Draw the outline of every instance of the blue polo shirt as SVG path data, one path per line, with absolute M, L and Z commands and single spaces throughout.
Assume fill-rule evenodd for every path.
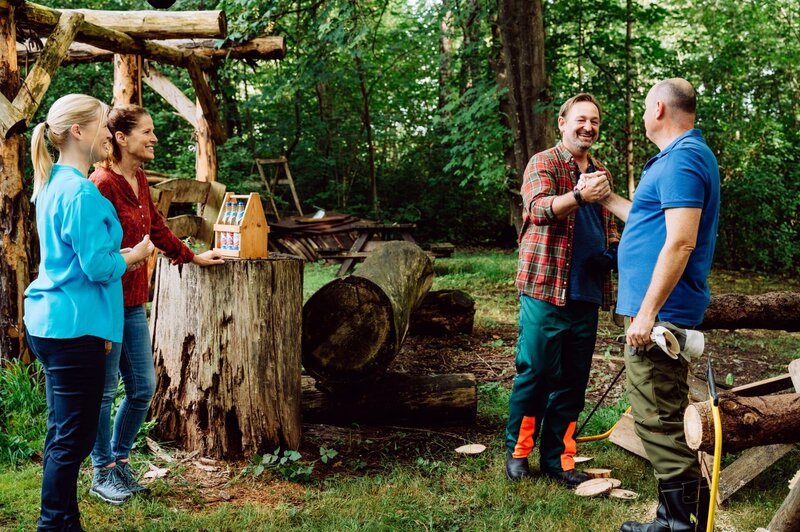
M 657 319 L 687 326 L 694 326 L 701 323 L 710 299 L 710 292 L 707 280 L 711 268 L 716 239 L 720 201 L 720 181 L 717 161 L 698 129 L 692 129 L 680 136 L 645 165 L 619 246 L 618 254 L 619 282 L 617 313 L 628 316 L 636 316 L 649 286 L 658 256 L 666 240 L 665 209 L 687 207 L 702 209 L 696 246 L 680 279 L 659 313 Z
M 119 251 L 123 233 L 114 207 L 83 174 L 73 167 L 55 164 L 49 181 L 36 198 L 35 208 L 41 255 L 38 276 L 25 291 L 24 320 L 28 333 L 35 337 L 66 339 L 89 335 L 117 342 L 122 342 L 124 312 L 121 278 L 126 270 L 126 264 Z

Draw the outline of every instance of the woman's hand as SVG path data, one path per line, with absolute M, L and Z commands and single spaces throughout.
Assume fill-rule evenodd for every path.
M 196 264 L 202 267 L 207 267 L 207 266 L 223 264 L 224 262 L 221 255 L 217 251 L 213 250 L 209 250 L 200 254 L 196 254 L 192 259 L 192 263 Z
M 122 254 L 127 266 L 127 271 L 131 271 L 139 268 L 155 249 L 155 247 L 151 241 L 149 235 L 145 235 L 142 240 L 132 248 L 126 248 L 120 251 Z

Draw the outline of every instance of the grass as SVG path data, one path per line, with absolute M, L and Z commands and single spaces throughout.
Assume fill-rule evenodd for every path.
M 502 435 L 510 390 L 500 382 L 489 382 L 478 385 L 479 425 L 494 432 L 476 436 L 489 450 L 475 457 L 461 457 L 452 452 L 453 439 L 433 430 L 410 458 L 403 446 L 409 433 L 386 431 L 382 439 L 366 437 L 361 448 L 373 451 L 382 445 L 380 464 L 341 454 L 324 468 L 319 463 L 310 483 L 288 482 L 271 469 L 258 476 L 239 473 L 247 464 L 233 464 L 234 475 L 213 488 L 202 487 L 190 464 L 170 467 L 170 475 L 152 484 L 153 497 L 134 500 L 120 507 L 110 507 L 88 496 L 90 469 L 87 465 L 80 479 L 79 494 L 84 526 L 91 530 L 455 530 L 612 531 L 629 518 L 650 518 L 655 504 L 655 484 L 649 464 L 604 440 L 579 445 L 580 454 L 592 456 L 594 466 L 611 468 L 626 488 L 640 493 L 640 499 L 632 502 L 579 498 L 543 478 L 512 484 L 503 479 Z M 7 452 L 9 437 L 40 451 L 43 429 L 41 376 L 13 365 L 0 371 L 0 530 L 32 530 L 38 514 L 41 466 L 30 462 L 30 454 Z M 484 329 L 516 327 L 517 299 L 514 283 L 515 254 L 497 251 L 463 254 L 437 261 L 434 289 L 464 289 L 477 300 L 476 326 Z M 719 530 L 750 531 L 767 524 L 787 493 L 786 482 L 800 466 L 800 452 L 793 451 L 733 496 L 727 509 L 718 513 Z M 800 357 L 800 338 L 795 334 L 738 331 L 718 340 L 727 351 L 761 349 L 788 359 Z M 714 272 L 715 291 L 753 292 L 799 286 L 791 281 L 743 273 Z M 627 405 L 625 399 L 597 411 L 583 434 L 595 434 L 607 431 Z M 337 268 L 311 264 L 305 268 L 304 298 L 332 279 Z M 154 457 L 136 451 L 131 460 L 141 471 L 146 461 L 160 463 Z M 603 316 L 599 335 L 609 337 L 619 333 Z M 334 450 L 346 451 L 350 435 L 332 441 Z M 312 466 L 319 456 L 308 456 L 301 462 Z M 237 495 L 226 502 L 223 492 Z M 498 340 L 497 348 L 512 349 Z

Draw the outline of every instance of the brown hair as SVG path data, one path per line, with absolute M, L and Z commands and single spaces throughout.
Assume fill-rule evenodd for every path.
M 121 132 L 126 135 L 130 135 L 142 116 L 149 116 L 149 114 L 143 107 L 133 104 L 129 104 L 112 108 L 109 113 L 108 118 L 108 127 L 112 136 L 111 141 L 112 150 L 103 165 L 106 168 L 110 167 L 112 163 L 119 162 L 122 156 L 120 148 L 115 137 L 115 132 Z
M 558 116 L 565 118 L 572 107 L 576 104 L 582 102 L 589 102 L 594 104 L 597 108 L 602 122 L 602 109 L 595 97 L 591 94 L 582 92 L 575 95 L 564 102 L 560 109 Z

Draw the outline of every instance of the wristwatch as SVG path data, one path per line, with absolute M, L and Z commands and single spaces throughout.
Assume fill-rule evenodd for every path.
M 572 192 L 573 192 L 573 196 L 577 203 L 579 207 L 585 204 L 585 202 L 583 198 L 582 197 L 580 190 L 576 188 L 574 188 Z

